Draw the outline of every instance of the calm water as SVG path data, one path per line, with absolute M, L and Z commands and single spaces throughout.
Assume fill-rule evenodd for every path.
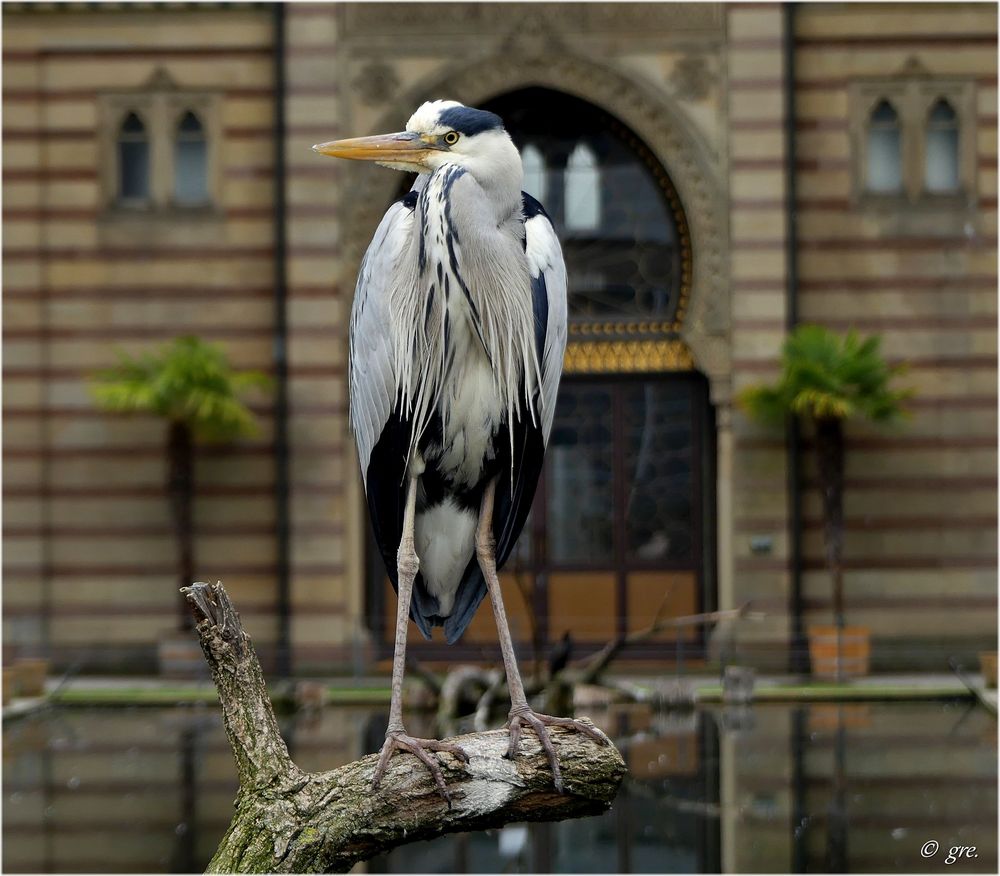
M 631 771 L 612 810 L 596 818 L 454 836 L 411 845 L 368 863 L 369 872 L 714 872 L 720 871 L 829 872 L 860 871 L 997 872 L 997 724 L 983 709 L 963 703 L 774 706 L 659 713 L 644 707 L 624 707 L 591 716 L 617 739 Z M 187 872 L 203 870 L 229 821 L 236 789 L 235 769 L 216 708 L 55 709 L 3 728 L 3 869 L 7 872 Z M 379 710 L 339 708 L 286 720 L 283 727 L 295 760 L 306 770 L 329 769 L 379 747 L 386 715 Z M 944 859 L 952 846 L 975 847 L 975 856 L 947 866 Z M 921 847 L 933 839 L 941 850 L 922 858 Z M 431 730 L 412 718 L 407 729 L 420 735 Z

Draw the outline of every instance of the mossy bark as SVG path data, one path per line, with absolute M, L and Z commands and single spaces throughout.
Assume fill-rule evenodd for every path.
M 409 754 L 394 756 L 378 791 L 369 788 L 377 756 L 373 754 L 329 772 L 305 773 L 292 762 L 278 729 L 255 652 L 222 585 L 197 584 L 184 591 L 200 620 L 197 630 L 218 690 L 226 729 L 235 756 L 240 782 L 234 817 L 209 866 L 208 872 L 345 872 L 358 862 L 408 842 L 433 838 L 445 833 L 495 827 L 515 821 L 554 820 L 599 813 L 609 807 L 625 774 L 625 763 L 613 745 L 601 745 L 581 734 L 552 727 L 551 734 L 562 765 L 566 794 L 555 793 L 546 758 L 533 736 L 524 733 L 516 761 L 504 759 L 508 738 L 504 729 L 456 737 L 471 759 L 465 767 L 447 753 L 439 756 L 453 799 L 451 807 L 439 796 L 428 772 Z

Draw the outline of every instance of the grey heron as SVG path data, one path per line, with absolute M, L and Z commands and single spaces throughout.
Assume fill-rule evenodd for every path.
M 447 751 L 467 762 L 466 752 L 454 744 L 411 737 L 404 730 L 401 703 L 408 617 L 428 639 L 433 626 L 442 626 L 448 644 L 460 637 L 488 592 L 495 615 L 511 701 L 508 757 L 515 757 L 522 725 L 534 729 L 547 755 L 557 789 L 563 790 L 558 761 L 546 727 L 556 725 L 572 728 L 603 742 L 605 737 L 582 722 L 539 714 L 529 706 L 517 665 L 497 573 L 511 553 L 529 512 L 552 423 L 567 334 L 567 279 L 559 241 L 543 206 L 522 191 L 521 156 L 498 115 L 441 99 L 419 106 L 402 132 L 323 143 L 312 148 L 328 156 L 364 160 L 419 174 L 409 194 L 391 205 L 375 232 L 359 270 L 350 324 L 350 412 L 374 534 L 398 597 L 389 724 L 372 783 L 377 787 L 395 750 L 411 751 L 429 768 L 443 797 L 448 794 L 437 759 L 427 752 Z

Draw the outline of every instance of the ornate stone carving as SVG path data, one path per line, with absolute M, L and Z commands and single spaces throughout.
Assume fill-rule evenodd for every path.
M 902 78 L 929 78 L 931 73 L 921 60 L 912 54 L 906 60 L 896 75 Z
M 381 62 L 373 62 L 366 65 L 353 80 L 352 84 L 357 94 L 369 105 L 384 103 L 399 89 L 400 81 L 394 69 L 388 64 Z
M 178 89 L 178 85 L 165 68 L 161 67 L 157 67 L 139 90 L 151 92 L 162 92 L 175 91 Z
M 699 101 L 705 99 L 710 93 L 715 83 L 715 77 L 706 57 L 701 54 L 687 54 L 678 60 L 669 78 L 670 83 L 673 87 L 675 96 L 680 99 L 688 101 Z
M 529 13 L 510 32 L 501 43 L 500 55 L 517 55 L 522 57 L 539 58 L 551 57 L 565 51 L 564 44 L 552 27 L 550 20 L 540 15 Z

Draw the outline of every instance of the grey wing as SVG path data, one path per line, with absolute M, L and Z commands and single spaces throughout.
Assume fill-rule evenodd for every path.
M 536 317 L 540 324 L 535 327 L 540 333 L 539 340 L 545 339 L 539 348 L 542 383 L 540 400 L 543 440 L 547 444 L 552 427 L 567 338 L 568 305 L 567 300 L 567 275 L 560 244 L 550 220 L 537 201 L 525 194 L 525 250 L 532 282 Z
M 390 327 L 390 294 L 397 264 L 410 237 L 415 197 L 408 197 L 390 206 L 375 232 L 361 265 L 352 308 L 350 331 L 350 418 L 358 449 L 362 473 L 367 489 L 367 473 L 372 452 L 390 416 L 395 399 L 396 383 Z

